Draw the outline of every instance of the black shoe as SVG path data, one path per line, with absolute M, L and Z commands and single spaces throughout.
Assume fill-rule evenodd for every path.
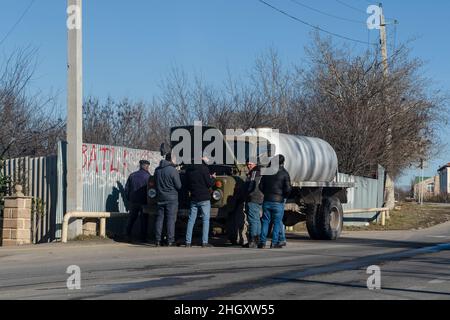
M 287 242 L 285 241 L 283 241 L 278 244 L 282 247 L 286 247 L 287 246 Z
M 266 247 L 266 245 L 264 244 L 258 244 L 257 248 L 258 246 L 258 249 L 265 249 Z
M 202 243 L 202 248 L 212 248 L 213 246 L 212 245 L 208 243 L 204 243 L 203 245 Z
M 155 247 L 161 247 L 161 245 L 160 241 L 157 241 L 154 243 Z
M 176 243 L 172 242 L 170 242 L 166 245 L 169 247 L 176 247 L 177 246 Z
M 192 248 L 192 244 L 188 243 L 186 243 L 185 246 L 187 248 Z
M 258 246 L 256 242 L 251 242 L 248 244 L 248 248 L 254 249 L 259 247 Z

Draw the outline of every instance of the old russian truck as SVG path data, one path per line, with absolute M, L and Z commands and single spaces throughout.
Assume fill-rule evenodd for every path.
M 283 134 L 270 129 L 250 129 L 242 134 L 230 136 L 221 136 L 225 156 L 234 158 L 231 163 L 224 161 L 219 164 L 215 163 L 209 165 L 210 173 L 216 173 L 215 183 L 211 191 L 211 201 L 212 205 L 211 218 L 216 225 L 226 226 L 228 218 L 239 208 L 239 200 L 240 190 L 244 183 L 247 171 L 244 160 L 253 152 L 266 154 L 268 159 L 278 154 L 283 154 L 285 158 L 285 169 L 289 172 L 293 188 L 290 196 L 285 205 L 284 225 L 293 226 L 300 222 L 305 221 L 310 237 L 315 240 L 335 240 L 339 238 L 343 228 L 343 211 L 342 204 L 347 203 L 347 189 L 354 187 L 353 183 L 337 181 L 338 165 L 338 159 L 336 153 L 329 143 L 321 139 Z M 189 200 L 188 192 L 184 187 L 179 196 L 179 218 L 188 216 Z M 154 207 L 156 194 L 154 187 L 154 182 L 151 178 L 148 189 L 149 201 L 150 208 Z M 172 128 L 172 133 L 178 129 L 188 130 L 194 136 L 194 126 Z M 184 173 L 189 164 L 180 163 L 180 173 L 183 183 Z M 210 129 L 215 129 L 211 127 L 201 127 L 202 135 Z M 245 152 L 244 158 L 238 153 L 243 144 Z M 171 141 L 171 147 L 175 148 L 180 141 Z M 203 150 L 207 144 L 203 143 Z

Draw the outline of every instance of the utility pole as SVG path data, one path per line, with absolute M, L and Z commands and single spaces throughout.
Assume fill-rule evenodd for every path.
M 68 0 L 68 5 L 67 12 L 68 16 L 67 20 L 68 36 L 68 77 L 67 100 L 67 199 L 67 212 L 78 211 L 83 211 L 83 191 L 82 168 L 82 102 L 83 98 L 82 69 L 82 0 Z M 74 238 L 82 233 L 82 220 L 78 219 L 69 223 L 69 238 Z
M 380 10 L 380 39 L 382 58 L 383 59 L 384 75 L 387 77 L 389 73 L 388 64 L 387 40 L 386 25 L 382 2 L 379 4 Z
M 425 160 L 421 159 L 421 176 L 420 193 L 420 205 L 423 205 L 424 197 L 424 165 L 424 161 Z
M 386 151 L 388 159 L 387 167 L 387 171 L 385 185 L 386 194 L 385 199 L 385 206 L 392 210 L 395 206 L 395 185 L 391 175 L 392 168 L 393 164 L 392 149 L 392 127 L 390 123 L 390 107 L 388 102 L 385 108 L 385 110 L 388 123 L 386 138 Z M 388 59 L 387 40 L 386 25 L 383 7 L 382 3 L 379 3 L 380 13 L 380 41 L 382 58 L 383 68 L 383 74 L 386 80 L 389 76 Z

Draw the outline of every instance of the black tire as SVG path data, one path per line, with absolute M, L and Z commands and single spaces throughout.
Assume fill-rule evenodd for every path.
M 316 240 L 320 240 L 321 238 L 320 231 L 318 225 L 318 210 L 319 206 L 317 205 L 307 205 L 306 208 L 306 224 L 307 230 L 311 239 Z
M 337 240 L 342 232 L 343 226 L 343 209 L 339 199 L 336 197 L 332 197 L 330 198 L 325 198 L 319 208 L 318 213 L 318 223 L 321 235 L 323 240 Z
M 316 211 L 308 215 L 307 226 L 310 237 L 315 240 L 334 240 L 338 239 L 342 231 L 343 227 L 343 209 L 339 199 L 336 197 L 332 197 L 328 198 L 324 198 L 321 205 L 316 207 Z

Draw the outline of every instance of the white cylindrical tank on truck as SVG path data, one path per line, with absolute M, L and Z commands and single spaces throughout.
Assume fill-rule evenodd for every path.
M 245 141 L 250 140 L 250 145 L 257 145 L 258 151 L 253 155 L 254 150 L 250 151 L 250 156 L 259 156 L 267 162 L 261 161 L 263 166 L 267 164 L 271 157 L 282 154 L 285 158 L 284 168 L 289 172 L 293 188 L 285 206 L 284 224 L 288 226 L 294 225 L 300 221 L 306 220 L 306 225 L 311 238 L 322 240 L 333 240 L 339 237 L 343 228 L 343 214 L 342 203 L 347 203 L 347 189 L 354 186 L 350 183 L 341 183 L 336 181 L 338 170 L 338 156 L 330 144 L 322 139 L 285 134 L 268 128 L 248 129 L 241 137 Z
M 272 155 L 280 154 L 285 156 L 285 169 L 288 171 L 293 182 L 330 182 L 335 179 L 338 169 L 338 159 L 336 153 L 330 144 L 322 139 L 279 133 L 271 129 L 251 129 L 245 132 L 244 136 L 260 137 L 269 141 L 275 150 L 271 150 Z

